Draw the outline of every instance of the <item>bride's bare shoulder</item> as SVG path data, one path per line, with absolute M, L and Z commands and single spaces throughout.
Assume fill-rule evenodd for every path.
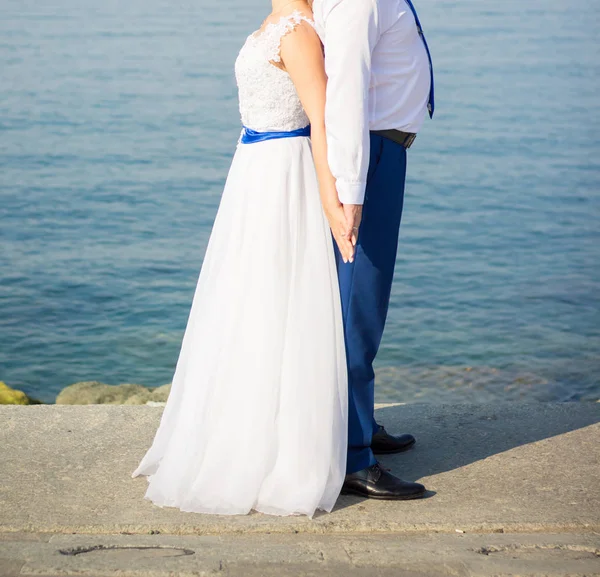
M 296 30 L 305 30 L 309 32 L 314 32 L 315 28 L 313 13 L 307 6 L 306 9 L 297 9 L 292 11 L 284 17 L 287 23 L 287 27 L 289 31 Z
M 294 28 L 303 22 L 307 21 L 310 23 L 314 23 L 314 18 L 313 13 L 307 3 L 299 7 L 291 8 L 276 12 L 271 12 L 263 21 L 260 27 L 256 32 L 257 35 L 265 31 L 269 28 L 280 25 L 284 26 L 289 29 Z

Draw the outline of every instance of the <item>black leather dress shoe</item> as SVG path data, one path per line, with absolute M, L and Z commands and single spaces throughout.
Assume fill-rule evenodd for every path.
M 415 437 L 409 434 L 404 434 L 397 436 L 395 436 L 388 434 L 383 426 L 379 425 L 379 430 L 372 436 L 371 448 L 374 454 L 390 454 L 402 452 L 408 450 L 414 445 L 416 441 Z
M 354 473 L 346 475 L 341 492 L 343 494 L 353 494 L 375 499 L 400 500 L 418 499 L 424 496 L 426 490 L 424 486 L 418 483 L 408 482 L 396 477 L 383 469 L 377 462 L 376 464 Z

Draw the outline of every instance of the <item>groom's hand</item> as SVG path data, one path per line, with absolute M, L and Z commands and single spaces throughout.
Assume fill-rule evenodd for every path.
M 343 206 L 344 214 L 346 218 L 347 226 L 347 237 L 353 245 L 351 246 L 356 246 L 360 224 L 362 219 L 362 212 L 363 206 L 355 204 L 344 204 Z
M 354 252 L 354 248 L 348 235 L 347 226 L 347 222 L 342 205 L 337 199 L 337 193 L 335 193 L 335 200 L 330 202 L 324 202 L 323 207 L 334 238 L 337 244 L 344 263 L 353 262 Z

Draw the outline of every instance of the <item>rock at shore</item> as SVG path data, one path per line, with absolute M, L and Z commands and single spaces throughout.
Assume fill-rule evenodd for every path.
M 170 385 L 166 385 L 156 388 L 150 388 L 137 384 L 130 384 L 110 385 L 95 381 L 76 383 L 66 387 L 59 393 L 56 399 L 56 404 L 75 405 L 105 404 L 122 405 L 143 405 L 149 402 L 166 402 L 170 389 Z
M 151 397 L 149 401 L 156 403 L 166 403 L 168 397 L 171 389 L 171 384 L 165 384 L 152 390 Z
M 23 405 L 42 404 L 39 400 L 30 397 L 22 391 L 13 389 L 0 380 L 0 404 L 13 405 Z

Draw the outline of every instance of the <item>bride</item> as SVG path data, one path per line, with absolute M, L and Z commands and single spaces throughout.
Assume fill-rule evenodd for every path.
M 353 259 L 354 246 L 327 162 L 324 114 L 326 80 L 321 42 L 316 32 L 309 3 L 301 0 L 273 0 L 273 10 L 260 29 L 246 39 L 235 65 L 243 130 L 226 182 L 194 296 L 168 400 L 152 444 L 132 476 L 147 475 L 148 485 L 145 497 L 160 506 L 173 506 L 185 511 L 221 514 L 245 514 L 253 510 L 276 515 L 304 514 L 312 517 L 316 509 L 332 511 L 345 477 L 347 442 L 347 377 L 340 299 L 331 232 L 345 261 Z

